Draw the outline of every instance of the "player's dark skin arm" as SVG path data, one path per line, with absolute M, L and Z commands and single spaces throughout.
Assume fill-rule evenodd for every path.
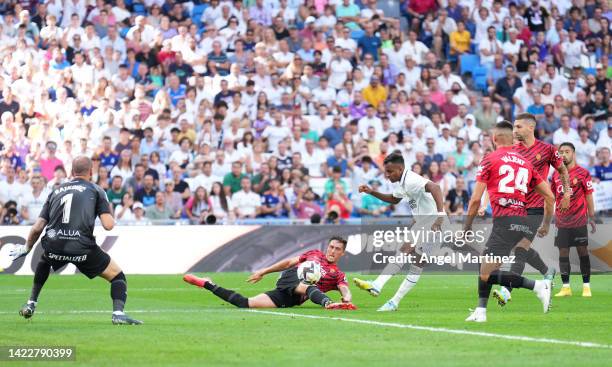
M 471 230 L 474 219 L 477 214 L 480 207 L 482 197 L 486 189 L 486 184 L 481 182 L 476 182 L 472 196 L 469 202 L 468 208 L 464 224 L 464 231 Z
M 554 212 L 554 203 L 555 201 L 554 196 L 549 186 L 546 182 L 542 181 L 537 185 L 534 188 L 537 193 L 544 198 L 544 218 L 542 223 L 540 227 L 537 231 L 538 232 L 538 236 L 543 237 L 548 233 L 550 225 Z
M 47 221 L 46 220 L 42 218 L 38 218 L 31 228 L 30 232 L 27 239 L 26 246 L 28 253 L 32 249 L 34 245 L 38 240 L 44 229 L 47 223 Z
M 274 264 L 269 267 L 259 270 L 253 273 L 246 281 L 250 283 L 255 283 L 262 279 L 266 274 L 282 271 L 290 268 L 297 265 L 299 262 L 299 257 L 292 257 L 278 262 Z
M 444 199 L 442 191 L 439 185 L 429 180 L 425 186 L 425 191 L 430 193 L 435 201 L 438 214 L 439 213 L 445 213 L 444 204 Z M 439 216 L 431 227 L 432 231 L 440 231 L 444 216 Z
M 564 211 L 568 209 L 570 204 L 571 193 L 569 180 L 569 176 L 567 168 L 565 164 L 561 164 L 557 169 L 560 176 L 560 178 L 563 188 L 564 195 L 562 201 L 561 199 L 560 211 Z
M 372 188 L 367 185 L 361 185 L 359 188 L 359 192 L 369 194 L 385 202 L 392 204 L 396 204 L 400 203 L 402 199 L 394 197 L 392 194 L 387 194 L 381 193 L 372 189 Z

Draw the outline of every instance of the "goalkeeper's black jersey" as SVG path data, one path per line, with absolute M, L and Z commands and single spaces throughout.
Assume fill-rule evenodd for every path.
M 93 232 L 96 218 L 103 213 L 110 213 L 110 206 L 105 192 L 98 186 L 88 181 L 81 179 L 75 179 L 60 185 L 49 194 L 39 216 L 47 221 L 46 230 L 41 242 L 45 250 L 52 253 L 78 255 L 85 254 L 96 244 Z

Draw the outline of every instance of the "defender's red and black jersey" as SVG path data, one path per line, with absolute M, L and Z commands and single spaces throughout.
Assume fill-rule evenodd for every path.
M 531 164 L 521 155 L 510 147 L 500 147 L 495 151 L 490 153 L 484 157 L 478 169 L 476 180 L 486 184 L 493 212 L 493 217 L 520 216 L 526 216 L 526 194 L 542 181 L 539 175 L 534 170 Z
M 338 267 L 335 263 L 330 263 L 323 252 L 319 250 L 312 250 L 302 254 L 299 258 L 299 262 L 298 265 L 306 261 L 317 261 L 321 266 L 321 278 L 317 284 L 317 287 L 323 292 L 327 292 L 333 290 L 338 290 L 338 286 L 343 285 L 348 286 L 345 275 Z
M 575 228 L 583 226 L 587 224 L 587 216 L 588 212 L 586 195 L 593 193 L 593 186 L 590 174 L 587 170 L 577 165 L 568 171 L 569 176 L 571 195 L 569 208 L 564 212 L 560 212 L 560 203 L 563 197 L 563 188 L 560 176 L 557 171 L 553 175 L 551 186 L 552 190 L 555 195 L 556 203 L 556 225 L 560 228 Z
M 514 145 L 514 149 L 527 159 L 530 162 L 534 169 L 543 180 L 547 180 L 549 173 L 550 166 L 552 166 L 556 169 L 564 163 L 557 149 L 552 145 L 535 139 L 535 143 L 531 147 L 527 147 L 521 142 Z M 527 208 L 540 208 L 544 207 L 544 199 L 534 191 L 530 190 L 527 194 Z

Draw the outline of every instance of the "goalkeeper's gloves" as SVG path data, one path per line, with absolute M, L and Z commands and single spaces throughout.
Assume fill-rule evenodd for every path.
M 9 253 L 9 255 L 12 259 L 12 261 L 15 261 L 20 258 L 27 255 L 29 251 L 26 245 L 16 245 Z

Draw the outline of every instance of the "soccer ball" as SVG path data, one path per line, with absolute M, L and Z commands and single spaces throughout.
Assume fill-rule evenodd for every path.
M 312 261 L 305 261 L 299 265 L 297 271 L 299 280 L 304 283 L 312 285 L 317 283 L 321 277 L 321 266 L 318 262 Z

